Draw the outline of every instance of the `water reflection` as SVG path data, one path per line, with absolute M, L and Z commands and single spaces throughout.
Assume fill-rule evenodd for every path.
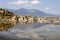
M 6 31 L 4 30 L 8 31 L 8 29 L 15 26 L 16 24 L 17 26 L 17 22 L 13 21 L 3 20 L 5 21 L 1 21 L 0 24 L 0 31 Z
M 3 40 L 13 40 L 16 39 L 16 40 L 49 40 L 49 39 L 52 39 L 52 40 L 54 39 L 54 40 L 56 40 L 55 38 L 57 38 L 57 40 L 59 39 L 60 40 L 60 31 L 59 30 L 60 30 L 60 25 L 54 25 L 52 24 L 52 25 L 44 25 L 45 24 L 37 23 L 38 22 L 30 23 L 28 21 L 27 22 L 22 22 L 22 23 L 16 22 L 16 21 L 8 21 L 8 20 L 2 21 L 0 22 L 0 31 L 5 31 L 6 30 L 7 32 L 0 32 L 0 37 L 2 37 Z M 12 28 L 13 27 L 13 29 L 11 29 L 9 32 L 8 29 Z M 16 26 L 16 25 L 18 25 Z M 28 23 L 27 22 L 28 22 Z
M 15 20 L 16 21 L 13 21 L 9 20 L 11 21 L 7 20 L 2 20 L 0 23 L 0 31 L 9 31 L 7 30 L 13 27 L 16 27 L 16 24 L 18 28 L 21 29 L 25 30 L 26 29 L 30 28 L 34 29 L 39 28 L 45 25 L 44 23 L 40 23 L 28 21 L 19 21 L 19 22 Z
M 0 31 L 8 31 L 8 29 L 9 29 L 16 26 L 17 25 L 19 25 L 20 29 L 30 28 L 34 28 L 32 29 L 37 28 L 43 26 L 43 24 L 39 23 L 35 22 L 37 23 L 34 22 L 34 23 L 30 21 L 19 21 L 19 22 L 15 20 L 16 21 L 6 20 L 2 20 L 0 23 Z M 37 27 L 37 25 L 38 25 L 38 26 Z

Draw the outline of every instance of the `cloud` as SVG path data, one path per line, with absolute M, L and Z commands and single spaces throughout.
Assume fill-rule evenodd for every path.
M 21 5 L 26 4 L 24 5 L 31 6 L 32 3 L 34 5 L 39 3 L 39 1 L 37 0 L 31 0 L 33 1 L 25 0 L 18 0 L 16 1 L 8 2 L 8 5 Z M 27 4 L 28 4 L 29 5 L 27 5 Z
M 50 13 L 51 9 L 52 8 L 47 7 L 46 8 L 42 8 L 42 11 L 47 12 L 45 13 Z
M 29 2 L 26 0 L 20 0 L 16 1 L 10 2 L 7 4 L 14 5 L 18 5 L 27 4 Z
M 38 0 L 34 0 L 29 3 L 33 4 L 39 4 L 39 1 Z
M 46 12 L 44 13 L 49 13 L 54 14 L 57 12 L 55 11 L 51 8 L 49 7 L 45 7 L 47 8 L 42 8 L 42 11 Z
M 50 11 L 51 8 L 47 7 L 45 8 L 40 9 L 43 11 L 48 11 L 46 12 Z
M 50 8 L 46 8 L 43 10 L 47 11 L 51 9 Z

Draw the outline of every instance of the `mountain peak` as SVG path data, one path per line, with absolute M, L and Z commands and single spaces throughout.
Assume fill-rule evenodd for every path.
M 36 9 L 29 9 L 21 8 L 12 12 L 16 12 L 14 13 L 22 15 L 29 14 L 35 16 L 51 16 L 51 15 L 44 12 L 40 10 Z

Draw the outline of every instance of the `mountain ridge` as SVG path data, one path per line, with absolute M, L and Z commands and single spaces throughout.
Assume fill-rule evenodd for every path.
M 23 15 L 27 14 L 31 14 L 33 16 L 55 16 L 52 14 L 48 14 L 40 10 L 36 9 L 29 9 L 21 8 L 17 10 L 13 10 L 12 12 L 14 12 L 14 13 Z
M 33 16 L 56 16 L 58 15 L 49 14 L 51 13 L 46 13 L 41 10 L 35 9 L 29 9 L 21 8 L 17 10 L 6 9 L 18 15 L 22 15 L 29 14 Z

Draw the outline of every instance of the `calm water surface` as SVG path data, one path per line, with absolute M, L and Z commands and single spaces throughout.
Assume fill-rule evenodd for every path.
M 52 24 L 48 25 L 44 25 L 39 23 L 27 24 L 29 25 L 25 24 L 17 24 L 16 22 L 12 22 L 11 24 L 10 22 L 11 27 L 5 24 L 6 26 L 5 27 L 7 26 L 11 28 L 6 28 L 4 28 L 9 30 L 7 31 L 0 31 L 0 39 L 3 40 L 60 40 L 60 25 L 54 25 Z M 4 23 L 3 22 L 3 24 L 4 24 Z M 0 25 L 1 25 L 1 24 L 0 23 Z M 12 24 L 13 24 L 13 25 L 12 26 Z

